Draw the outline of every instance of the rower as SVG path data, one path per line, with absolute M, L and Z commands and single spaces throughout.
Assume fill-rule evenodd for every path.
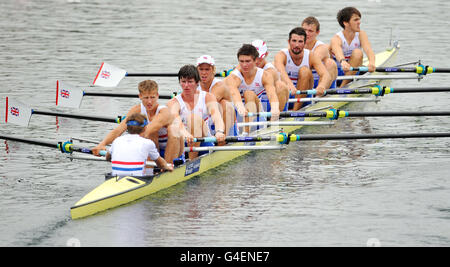
M 223 81 L 220 79 L 215 77 L 216 72 L 215 61 L 213 57 L 209 55 L 203 55 L 198 58 L 197 59 L 196 63 L 200 78 L 198 89 L 213 94 L 220 105 L 220 109 L 223 120 L 225 124 L 225 136 L 238 136 L 238 131 L 234 109 L 231 103 L 231 96 L 228 90 L 226 90 Z M 208 124 L 210 127 L 211 134 L 214 135 L 215 133 L 215 126 L 212 121 L 211 116 L 208 120 Z
M 155 161 L 158 167 L 164 170 L 173 171 L 173 165 L 166 162 L 160 155 L 153 141 L 142 137 L 145 127 L 148 123 L 146 116 L 138 113 L 133 113 L 124 120 L 126 122 L 128 134 L 119 137 L 114 140 L 105 158 L 112 163 L 112 175 L 127 176 L 140 176 L 154 174 L 145 171 L 145 165 L 147 158 Z
M 178 75 L 179 83 L 182 89 L 182 93 L 168 102 L 168 107 L 174 119 L 171 127 L 177 130 L 177 135 L 187 141 L 187 145 L 192 146 L 199 146 L 200 143 L 193 143 L 194 138 L 211 136 L 207 123 L 210 115 L 215 126 L 215 136 L 219 143 L 223 143 L 225 139 L 224 130 L 224 123 L 221 117 L 217 101 L 215 97 L 210 93 L 197 89 L 200 81 L 199 73 L 194 65 L 185 65 L 179 70 Z M 179 145 L 178 152 L 184 154 L 184 141 Z M 189 158 L 193 159 L 198 156 L 198 152 L 189 152 Z M 202 146 L 213 144 L 208 144 L 202 143 Z
M 135 113 L 143 114 L 150 123 L 145 129 L 143 136 L 152 140 L 159 150 L 161 156 L 171 163 L 176 159 L 176 164 L 184 162 L 183 158 L 184 154 L 182 153 L 177 154 L 173 159 L 167 155 L 174 155 L 173 150 L 178 148 L 177 142 L 179 144 L 182 139 L 174 135 L 174 131 L 169 127 L 172 123 L 173 119 L 167 107 L 158 103 L 159 96 L 158 89 L 158 84 L 152 80 L 144 80 L 138 84 L 139 96 L 141 103 L 133 106 L 127 113 L 127 117 Z M 106 136 L 97 146 L 92 149 L 94 155 L 98 156 L 101 150 L 105 150 L 107 145 L 111 144 L 114 140 L 123 134 L 128 128 L 124 119 L 116 128 L 109 132 Z
M 297 90 L 304 90 L 313 89 L 314 81 L 311 68 L 314 68 L 317 72 L 319 76 L 319 81 L 316 88 L 317 92 L 317 95 L 322 96 L 331 83 L 331 79 L 330 75 L 325 67 L 319 57 L 305 48 L 307 34 L 302 27 L 296 27 L 290 31 L 288 42 L 289 47 L 278 52 L 275 57 L 275 66 L 280 73 L 282 80 L 287 84 L 291 94 L 290 97 L 301 98 L 306 96 L 297 94 L 296 95 Z M 298 102 L 293 105 L 293 109 L 297 110 L 301 108 L 303 103 L 298 103 Z
M 272 74 L 274 82 L 274 85 L 276 89 L 276 93 L 279 101 L 279 106 L 280 112 L 284 110 L 289 97 L 289 90 L 286 84 L 281 80 L 280 75 L 278 71 L 272 63 L 266 60 L 269 54 L 267 44 L 264 40 L 253 40 L 252 45 L 258 50 L 259 56 L 256 60 L 256 66 L 261 69 Z M 267 108 L 266 110 L 269 111 L 271 110 L 270 103 L 268 103 L 267 95 L 265 98 L 264 96 L 260 99 L 264 102 L 266 102 Z
M 272 114 L 271 121 L 277 121 L 280 113 L 279 103 L 272 74 L 256 66 L 256 59 L 260 56 L 257 50 L 252 44 L 245 44 L 238 50 L 237 57 L 240 64 L 224 80 L 226 88 L 230 91 L 233 102 L 240 116 L 245 118 L 245 122 L 249 122 L 249 118 L 246 116 L 248 112 L 257 112 L 264 111 L 260 99 L 266 93 L 271 106 Z M 243 135 L 248 135 L 249 131 L 249 127 L 245 127 Z M 242 99 L 244 99 L 245 106 L 243 103 Z
M 369 72 L 375 72 L 375 55 L 372 49 L 366 32 L 360 29 L 361 19 L 361 14 L 359 10 L 353 7 L 346 7 L 338 12 L 337 19 L 343 30 L 337 33 L 333 37 L 330 44 L 331 48 L 331 51 L 338 66 L 339 71 L 338 75 L 355 75 L 356 71 L 350 71 L 350 67 L 358 67 L 362 65 L 363 59 L 363 53 L 362 48 L 366 54 L 369 61 L 368 66 L 367 65 Z M 350 80 L 344 80 L 339 87 L 342 87 L 350 82 Z
M 305 47 L 307 49 L 318 56 L 325 66 L 327 70 L 330 75 L 330 85 L 326 88 L 334 88 L 335 86 L 334 82 L 337 76 L 337 66 L 335 60 L 331 59 L 329 51 L 330 46 L 327 44 L 317 39 L 317 37 L 320 33 L 320 24 L 317 18 L 311 16 L 306 18 L 302 21 L 301 26 L 306 32 L 307 36 Z M 314 87 L 317 87 L 319 79 L 319 76 L 314 68 L 312 71 L 314 78 Z

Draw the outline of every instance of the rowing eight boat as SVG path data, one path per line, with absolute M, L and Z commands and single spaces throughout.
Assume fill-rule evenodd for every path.
M 248 153 L 249 150 L 241 151 L 217 151 L 206 154 L 175 168 L 173 172 L 167 172 L 151 177 L 106 177 L 105 181 L 78 201 L 71 209 L 71 215 L 72 219 L 82 218 L 96 213 L 128 203 L 192 178 L 216 167 Z M 392 66 L 398 52 L 399 47 L 396 43 L 395 45 L 376 55 L 376 67 Z M 325 107 L 331 105 L 335 108 L 339 108 L 349 103 L 347 102 L 320 102 L 305 107 L 306 111 Z M 274 127 L 260 129 L 251 135 L 266 135 L 274 132 Z M 282 127 L 285 133 L 290 133 L 301 128 L 301 125 L 291 125 Z M 353 82 L 347 87 L 355 88 L 367 83 L 371 80 L 358 80 Z M 286 118 L 281 120 L 285 122 L 297 120 L 302 120 L 309 121 L 316 120 L 319 118 Z M 257 142 L 253 145 L 266 145 L 270 142 Z M 344 95 L 341 97 L 358 97 L 358 95 Z M 390 80 L 382 80 L 383 86 Z M 373 74 L 367 73 L 363 76 L 369 76 Z M 382 81 L 373 79 L 372 82 Z M 234 146 L 238 144 L 230 144 L 229 146 Z

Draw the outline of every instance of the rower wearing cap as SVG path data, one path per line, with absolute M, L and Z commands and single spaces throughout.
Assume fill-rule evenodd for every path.
M 197 68 L 193 65 L 185 65 L 179 70 L 178 75 L 179 83 L 182 89 L 182 93 L 168 102 L 168 107 L 174 119 L 171 127 L 178 130 L 177 136 L 179 136 L 186 140 L 189 146 L 199 146 L 199 143 L 193 143 L 194 138 L 211 136 L 207 122 L 210 115 L 215 125 L 215 136 L 220 144 L 225 141 L 224 128 L 224 124 L 220 114 L 218 104 L 215 97 L 210 93 L 197 89 L 200 81 L 200 79 Z M 189 158 L 193 159 L 198 156 L 198 152 L 189 152 Z M 184 153 L 184 142 L 179 145 L 178 153 Z
M 216 72 L 215 61 L 213 57 L 209 55 L 203 55 L 198 58 L 197 59 L 196 63 L 200 78 L 198 89 L 213 94 L 220 105 L 220 109 L 223 120 L 226 126 L 225 129 L 225 136 L 234 136 L 238 135 L 238 132 L 236 124 L 236 118 L 235 114 L 234 109 L 231 103 L 231 97 L 229 91 L 225 89 L 224 85 L 222 80 L 215 77 Z M 210 116 L 208 123 L 210 127 L 211 134 L 215 135 L 215 126 L 212 121 L 212 119 Z
M 368 59 L 368 68 L 369 72 L 375 72 L 375 55 L 372 49 L 366 32 L 360 29 L 361 19 L 361 14 L 359 10 L 353 7 L 346 7 L 338 12 L 337 19 L 343 30 L 337 33 L 333 37 L 331 40 L 331 51 L 337 63 L 339 69 L 342 69 L 343 73 L 339 73 L 339 75 L 355 75 L 357 72 L 350 71 L 350 67 L 358 67 L 362 65 L 363 61 L 363 49 L 366 54 Z M 342 87 L 350 82 L 350 80 L 344 80 L 340 86 Z
M 288 100 L 289 96 L 289 91 L 287 85 L 281 80 L 280 75 L 278 71 L 272 63 L 266 60 L 269 54 L 267 44 L 264 40 L 254 40 L 252 44 L 257 50 L 260 56 L 256 60 L 256 66 L 263 69 L 263 70 L 272 74 L 275 84 L 276 92 L 279 102 L 279 106 L 280 112 L 283 111 Z M 261 98 L 261 100 L 267 102 L 267 96 Z M 270 112 L 270 107 L 266 110 Z M 271 105 L 268 102 L 267 105 Z M 265 93 L 262 95 L 266 95 Z
M 330 84 L 325 88 L 330 88 L 337 76 L 337 66 L 335 60 L 331 59 L 329 51 L 331 46 L 317 39 L 317 37 L 320 33 L 320 24 L 317 18 L 311 16 L 306 18 L 302 22 L 301 27 L 306 31 L 307 37 L 305 48 L 310 50 L 310 51 L 318 56 L 325 66 L 327 70 L 330 75 Z M 314 83 L 314 87 L 318 86 L 319 76 L 313 68 Z M 335 87 L 335 85 L 332 86 Z
M 173 165 L 166 162 L 160 155 L 153 141 L 142 137 L 145 128 L 148 123 L 146 116 L 138 113 L 133 113 L 124 120 L 126 123 L 128 134 L 119 137 L 114 140 L 105 158 L 112 163 L 112 175 L 127 176 L 140 176 L 153 174 L 153 168 L 150 172 L 146 171 L 145 165 L 148 158 L 156 162 L 157 166 L 163 170 L 173 171 Z
M 307 90 L 313 88 L 314 81 L 311 69 L 314 68 L 317 72 L 319 76 L 319 82 L 316 88 L 317 94 L 320 96 L 324 94 L 325 90 L 330 83 L 331 79 L 330 75 L 325 67 L 319 57 L 305 48 L 306 42 L 306 33 L 302 27 L 296 27 L 290 31 L 288 41 L 289 47 L 280 51 L 276 54 L 274 64 L 280 73 L 281 75 L 281 79 L 287 84 L 291 94 L 297 98 L 305 97 L 305 95 L 300 95 L 296 94 L 296 90 Z M 301 108 L 302 103 L 295 103 L 292 109 L 297 110 Z
M 273 121 L 278 120 L 280 112 L 279 103 L 274 84 L 275 84 L 272 74 L 256 66 L 256 59 L 260 56 L 257 50 L 252 44 L 245 44 L 238 50 L 237 57 L 240 64 L 224 80 L 226 87 L 230 91 L 233 102 L 240 116 L 245 117 L 246 123 L 250 119 L 246 116 L 248 112 L 257 112 L 264 111 L 260 101 L 260 98 L 265 92 L 270 102 L 272 114 L 271 119 Z M 244 134 L 245 135 L 249 133 L 249 127 L 245 127 Z M 245 105 L 241 102 L 243 97 Z
M 174 146 L 177 150 L 179 146 L 175 144 L 182 142 L 181 138 L 175 136 L 173 131 L 169 129 L 173 119 L 167 107 L 158 103 L 159 96 L 158 89 L 158 84 L 152 80 L 144 80 L 138 84 L 139 96 L 141 103 L 133 106 L 128 112 L 126 117 L 127 117 L 135 113 L 139 113 L 144 115 L 150 123 L 145 129 L 143 136 L 153 140 L 160 152 L 160 155 L 165 158 L 169 162 L 173 162 L 174 159 L 185 154 L 177 154 L 177 156 L 169 159 L 167 155 L 172 155 Z M 124 119 L 116 128 L 109 132 L 106 136 L 96 147 L 92 149 L 94 155 L 98 156 L 101 150 L 105 150 L 107 145 L 111 144 L 114 140 L 123 134 L 128 128 Z M 180 158 L 181 162 L 184 159 Z

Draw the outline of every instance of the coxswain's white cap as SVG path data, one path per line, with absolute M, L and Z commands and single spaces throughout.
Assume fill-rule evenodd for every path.
M 198 58 L 197 59 L 197 66 L 199 66 L 201 64 L 206 63 L 213 66 L 215 65 L 215 62 L 213 57 L 209 55 L 203 55 Z
M 267 43 L 261 40 L 254 40 L 252 43 L 252 45 L 256 48 L 259 53 L 259 58 L 263 58 L 267 56 L 268 52 L 267 53 L 268 49 L 266 44 Z

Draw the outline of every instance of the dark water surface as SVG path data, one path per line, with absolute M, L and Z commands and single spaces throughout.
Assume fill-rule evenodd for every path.
M 398 140 L 322 141 L 292 144 L 285 151 L 254 153 L 213 170 L 203 175 L 123 207 L 81 220 L 71 221 L 69 207 L 103 181 L 103 173 L 110 168 L 106 162 L 70 161 L 55 150 L 20 143 L 0 141 L 0 246 L 62 246 L 77 244 L 84 246 L 365 246 L 374 242 L 383 246 L 450 246 L 450 168 L 449 139 Z M 17 98 L 35 108 L 108 116 L 123 114 L 138 100 L 86 97 L 79 111 L 55 107 L 55 84 L 57 79 L 79 87 L 91 84 L 101 63 L 105 61 L 131 72 L 175 72 L 184 64 L 193 63 L 200 54 L 214 55 L 219 71 L 237 64 L 236 51 L 243 44 L 262 38 L 269 44 L 270 60 L 278 50 L 285 47 L 289 30 L 298 25 L 303 18 L 310 15 L 318 17 L 322 25 L 320 39 L 327 42 L 340 29 L 335 19 L 338 9 L 352 4 L 362 10 L 362 28 L 367 31 L 375 53 L 388 46 L 391 33 L 401 46 L 397 64 L 421 59 L 425 64 L 437 67 L 450 67 L 448 1 L 398 1 L 374 0 L 344 2 L 339 1 L 283 1 L 279 2 L 243 1 L 153 1 L 133 0 L 124 5 L 121 1 L 55 0 L 6 0 L 0 2 L 1 18 L 0 66 L 2 75 L 0 87 L 0 133 L 47 140 L 62 141 L 75 137 L 100 140 L 115 125 L 111 124 L 34 115 L 28 128 L 3 123 L 5 96 Z M 308 128 L 305 133 L 322 133 L 449 132 L 450 120 L 445 117 L 412 117 L 408 118 L 364 118 L 340 120 L 334 127 Z M 449 93 L 388 95 L 378 104 L 352 104 L 347 110 L 448 110 Z M 392 87 L 447 86 L 450 82 L 449 75 L 433 74 L 420 81 L 393 81 Z M 113 92 L 135 92 L 140 78 L 123 79 L 118 88 L 90 88 L 94 90 Z M 162 91 L 170 92 L 178 89 L 176 78 L 156 78 Z

